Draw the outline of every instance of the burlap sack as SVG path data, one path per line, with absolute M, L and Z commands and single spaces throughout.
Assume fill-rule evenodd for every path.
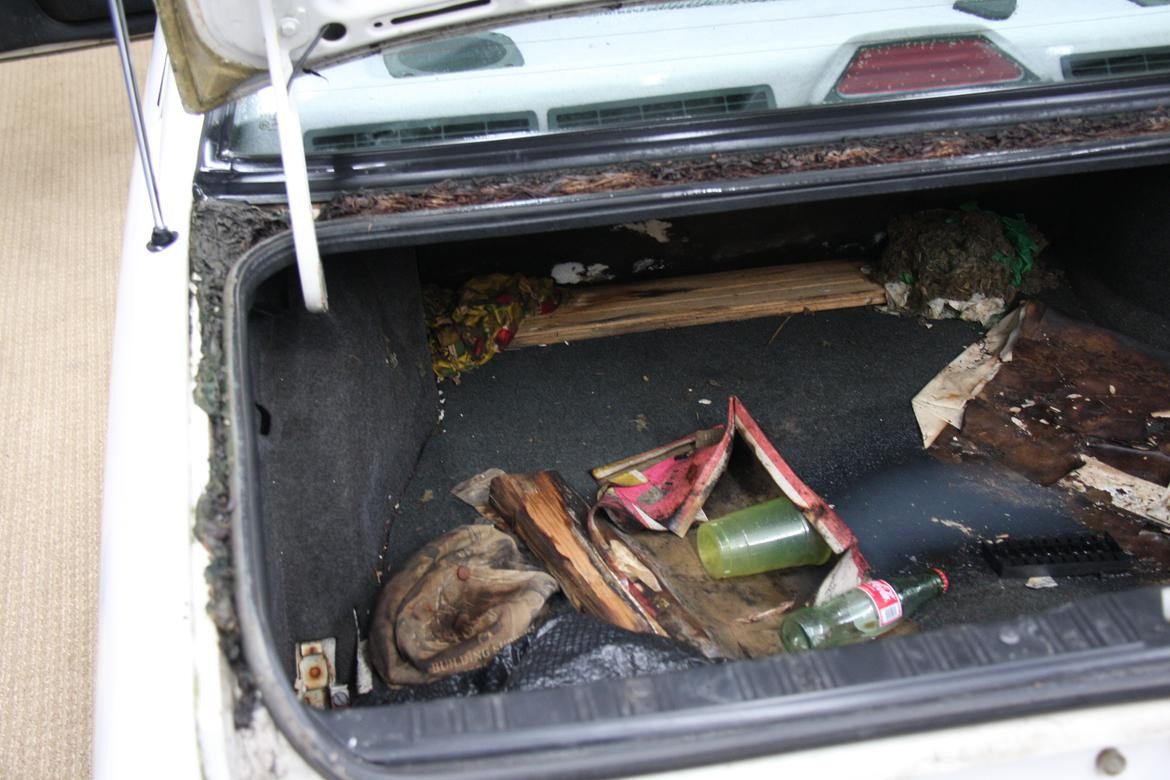
M 526 633 L 558 585 L 552 577 L 525 559 L 512 537 L 486 524 L 459 527 L 421 548 L 384 587 L 376 608 L 370 632 L 371 660 L 384 681 L 393 685 L 424 683 L 486 665 L 497 652 Z

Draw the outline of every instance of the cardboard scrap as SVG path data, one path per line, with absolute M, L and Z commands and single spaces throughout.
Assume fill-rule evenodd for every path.
M 802 482 L 779 454 L 739 399 L 733 395 L 728 401 L 728 420 L 725 426 L 702 430 L 659 448 L 594 469 L 592 473 L 601 485 L 598 504 L 619 522 L 631 522 L 651 530 L 669 530 L 684 537 L 692 525 L 705 519 L 702 508 L 718 480 L 726 471 L 733 443 L 737 438 L 747 445 L 783 494 L 799 507 L 837 555 L 857 545 L 853 534 L 823 499 Z
M 921 390 L 912 400 L 912 407 L 920 428 L 924 448 L 928 448 L 947 427 L 962 428 L 965 405 L 973 398 L 995 377 L 1003 363 L 1011 361 L 1011 348 L 1018 335 L 1022 319 L 1023 306 L 1008 314 L 986 334 L 983 340 L 970 346 Z
M 738 397 L 729 397 L 727 425 L 703 430 L 650 451 L 592 470 L 600 485 L 598 504 L 619 527 L 671 532 L 683 538 L 694 523 L 705 521 L 704 505 L 728 467 L 734 442 L 742 442 L 770 479 L 775 491 L 793 502 L 838 558 L 817 589 L 815 603 L 821 603 L 865 580 L 869 568 L 850 529 L 824 500 L 799 478 L 771 443 Z
M 1170 516 L 1166 502 L 1170 489 L 1138 478 L 1091 457 L 1085 457 L 1084 465 L 1068 474 L 1060 484 L 1067 488 L 1087 493 L 1098 491 L 1107 494 L 1113 506 L 1143 517 L 1170 528 Z

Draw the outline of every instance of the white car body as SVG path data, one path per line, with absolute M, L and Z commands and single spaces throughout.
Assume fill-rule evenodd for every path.
M 392 76 L 381 56 L 370 56 L 324 69 L 318 77 L 299 78 L 291 90 L 306 134 L 325 128 L 476 115 L 533 112 L 537 130 L 550 131 L 550 113 L 558 108 L 763 85 L 770 88 L 776 108 L 817 105 L 835 100 L 834 86 L 859 47 L 880 42 L 982 35 L 1019 63 L 1034 80 L 1063 81 L 1062 58 L 1101 50 L 1101 24 L 1109 23 L 1112 34 L 1134 49 L 1170 46 L 1170 7 L 1153 7 L 1136 14 L 1128 0 L 1071 0 L 1059 4 L 1059 18 L 1054 20 L 1052 4 L 1023 2 L 1008 20 L 991 21 L 956 12 L 949 1 L 907 2 L 893 9 L 851 0 L 792 4 L 693 1 L 667 4 L 667 11 L 635 7 L 578 19 L 557 19 L 519 24 L 499 30 L 512 40 L 524 59 L 524 65 L 435 75 Z M 244 130 L 241 153 L 256 155 L 280 153 L 270 121 L 274 108 L 270 87 L 239 103 L 233 122 Z M 268 133 L 255 129 L 267 120 Z
M 207 480 L 208 421 L 192 400 L 194 366 L 200 352 L 190 293 L 187 233 L 203 118 L 183 111 L 162 35 L 156 35 L 150 70 L 144 82 L 144 112 L 166 219 L 180 236 L 160 253 L 146 250 L 152 219 L 138 162 L 132 174 L 116 316 L 105 476 L 93 770 L 97 778 L 315 776 L 261 710 L 251 730 L 235 731 L 230 712 L 232 674 L 219 650 L 216 629 L 205 611 L 207 553 L 192 535 L 195 504 Z M 773 777 L 783 772 L 830 777 L 859 771 L 872 778 L 922 776 L 1097 777 L 1100 751 L 1115 747 L 1129 762 L 1125 777 L 1162 777 L 1170 763 L 1170 699 L 1071 711 L 836 746 L 673 773 L 678 777 L 718 776 Z M 593 58 L 592 38 L 573 36 L 575 21 L 562 21 L 511 28 L 531 73 L 520 80 L 509 70 L 392 80 L 374 57 L 333 67 L 329 78 L 348 81 L 346 124 L 385 119 L 384 94 L 393 91 L 395 103 L 410 109 L 396 118 L 425 118 L 451 111 L 453 95 L 466 98 L 461 113 L 503 110 L 513 98 L 544 119 L 562 80 L 564 58 Z M 830 38 L 806 17 L 784 19 L 802 31 L 789 54 L 805 76 L 780 80 L 764 61 L 776 30 L 755 17 L 761 8 L 751 3 L 725 8 L 740 27 L 738 45 L 706 55 L 743 60 L 736 68 L 772 86 L 779 106 L 805 105 L 822 101 L 857 43 L 877 39 L 857 17 L 858 29 Z M 999 44 L 1040 78 L 1059 79 L 1059 57 L 1094 44 L 1094 15 L 1110 5 L 1128 6 L 1128 0 L 1070 0 L 1062 5 L 1070 16 L 1059 50 L 1048 44 L 1053 32 L 1025 1 Z M 655 76 L 656 67 L 672 52 L 689 45 L 711 21 L 711 8 L 684 9 L 688 23 L 640 53 L 643 92 L 615 95 L 611 87 L 574 85 L 571 103 L 720 87 L 699 59 L 682 57 Z M 336 119 L 336 89 L 316 79 L 301 78 L 295 89 L 307 131 Z M 913 12 L 919 30 L 950 35 L 975 29 L 978 19 L 957 26 L 948 3 L 922 3 Z M 1170 24 L 1134 28 L 1134 46 L 1166 45 Z M 628 57 L 618 66 L 597 58 L 598 85 L 610 81 L 606 68 L 630 68 Z M 824 5 L 826 13 L 865 5 L 843 1 Z M 1170 620 L 1170 591 L 1164 591 L 1164 610 Z M 262 110 L 264 97 L 245 103 Z M 605 16 L 589 23 L 605 27 Z

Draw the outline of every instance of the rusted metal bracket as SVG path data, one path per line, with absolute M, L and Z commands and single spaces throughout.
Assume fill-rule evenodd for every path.
M 348 687 L 336 683 L 336 639 L 332 638 L 303 642 L 296 645 L 296 669 L 297 675 L 294 687 L 299 699 L 318 709 L 340 708 L 348 706 L 350 697 Z

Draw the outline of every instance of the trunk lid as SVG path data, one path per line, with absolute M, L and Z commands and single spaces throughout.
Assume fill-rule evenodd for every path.
M 549 13 L 558 10 L 599 4 L 594 0 L 385 0 L 341 4 L 319 0 L 312 2 L 236 3 L 225 0 L 158 0 L 158 12 L 183 104 L 190 112 L 204 112 L 265 86 L 268 67 L 265 39 L 267 8 L 283 49 L 307 67 L 318 67 L 407 39 L 420 39 L 438 32 Z

